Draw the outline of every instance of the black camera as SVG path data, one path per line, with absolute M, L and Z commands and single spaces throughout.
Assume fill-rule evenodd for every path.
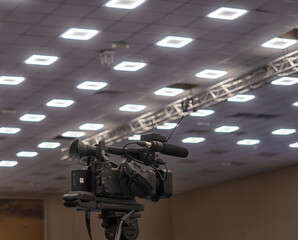
M 141 215 L 137 213 L 143 211 L 144 207 L 135 201 L 135 197 L 157 201 L 162 198 L 169 198 L 172 194 L 172 173 L 167 167 L 166 163 L 158 156 L 157 152 L 167 155 L 181 157 L 187 157 L 188 153 L 187 149 L 171 144 L 166 143 L 166 137 L 156 133 L 141 135 L 141 141 L 131 142 L 121 148 L 108 146 L 102 141 L 93 146 L 86 145 L 78 140 L 74 141 L 70 148 L 70 157 L 75 160 L 86 163 L 86 168 L 79 170 L 73 170 L 71 173 L 71 192 L 63 195 L 64 203 L 65 207 L 72 207 L 86 212 L 86 220 L 90 215 L 90 211 L 101 211 L 100 217 L 103 219 L 103 225 L 107 239 L 111 240 L 116 239 L 135 240 L 138 235 L 138 231 L 137 220 Z M 109 154 L 118 155 L 123 157 L 123 161 L 118 165 L 109 160 Z M 133 144 L 138 145 L 138 148 L 128 148 Z

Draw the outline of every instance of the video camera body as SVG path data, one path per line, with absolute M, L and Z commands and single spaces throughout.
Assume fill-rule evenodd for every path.
M 157 152 L 173 156 L 182 157 L 186 157 L 188 153 L 187 149 L 174 145 L 166 143 L 166 138 L 156 133 L 147 134 L 141 135 L 141 141 L 127 143 L 123 148 L 106 146 L 103 140 L 93 146 L 86 145 L 78 140 L 74 141 L 70 148 L 70 157 L 74 160 L 79 160 L 87 165 L 84 169 L 77 170 L 73 170 L 71 174 L 71 192 L 63 195 L 64 203 L 65 207 L 73 207 L 79 210 L 84 210 L 86 213 L 92 211 L 101 211 L 101 216 L 106 232 L 107 239 L 120 239 L 118 226 L 126 215 L 126 226 L 123 230 L 121 238 L 130 240 L 137 239 L 138 233 L 137 218 L 141 215 L 136 213 L 144 210 L 143 205 L 136 202 L 135 197 L 157 201 L 161 198 L 169 198 L 172 194 L 172 172 L 167 169 L 160 168 L 160 166 L 166 166 L 166 163 L 158 157 Z M 124 160 L 118 165 L 110 161 L 108 154 L 124 156 Z M 126 148 L 133 144 L 137 144 L 142 148 Z M 147 166 L 147 169 L 141 168 L 140 164 Z M 150 166 L 153 170 L 149 169 Z

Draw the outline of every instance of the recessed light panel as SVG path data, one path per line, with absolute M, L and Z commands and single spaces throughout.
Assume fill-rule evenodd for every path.
M 230 8 L 224 7 L 222 7 L 212 12 L 207 15 L 209 18 L 213 18 L 227 20 L 233 20 L 243 15 L 248 12 L 248 11 L 244 9 Z
M 5 160 L 1 160 L 0 163 L 0 167 L 12 167 L 17 165 L 19 163 L 17 161 Z
M 136 134 L 132 136 L 130 136 L 129 135 L 128 140 L 140 140 L 141 139 L 141 135 L 137 134 Z
M 85 132 L 75 131 L 69 131 L 62 133 L 62 136 L 65 137 L 69 137 L 74 138 L 81 137 L 85 135 Z
M 53 149 L 59 147 L 61 144 L 58 142 L 43 142 L 39 144 L 38 147 L 38 148 Z
M 259 141 L 261 140 L 253 139 L 244 139 L 237 142 L 238 145 L 255 145 L 261 142 Z
M 64 108 L 69 106 L 73 104 L 74 102 L 73 100 L 59 99 L 54 99 L 45 104 L 50 107 L 57 107 Z
M 176 127 L 177 123 L 165 123 L 161 125 L 157 125 L 157 129 L 162 130 L 168 130 L 172 129 Z
M 128 104 L 122 106 L 118 109 L 121 111 L 134 112 L 138 112 L 143 110 L 147 107 L 144 105 Z
M 187 137 L 189 138 L 185 138 L 181 141 L 184 143 L 199 143 L 205 141 L 205 138 L 201 137 Z
M 98 30 L 90 29 L 72 28 L 62 34 L 61 37 L 66 39 L 81 40 L 88 40 L 90 39 L 99 33 L 99 31 Z
M 226 71 L 210 69 L 206 69 L 202 71 L 197 73 L 196 76 L 196 77 L 200 78 L 215 79 L 219 78 L 227 74 L 227 72 Z
M 0 127 L 0 134 L 15 134 L 21 131 L 21 130 L 20 128 L 6 127 Z
M 194 112 L 192 112 L 191 111 L 190 116 L 199 117 L 205 117 L 214 113 L 214 110 L 206 109 L 200 109 Z
M 298 148 L 298 142 L 294 143 L 293 143 L 289 145 L 289 147 L 294 148 Z
M 37 114 L 26 114 L 21 117 L 20 118 L 21 121 L 37 122 L 39 122 L 43 120 L 43 118 L 44 120 L 46 116 L 45 115 Z
M 294 102 L 296 103 L 293 103 L 293 106 L 298 106 L 298 102 Z
M 181 94 L 184 90 L 180 88 L 171 88 L 166 87 L 162 88 L 154 92 L 155 95 L 162 96 L 175 96 Z
M 294 129 L 290 129 L 280 128 L 282 129 L 278 129 L 274 131 L 272 131 L 272 134 L 277 135 L 288 135 L 296 132 L 296 130 Z
M 17 85 L 24 81 L 25 79 L 24 77 L 8 76 L 1 76 L 0 79 L 0 84 L 5 85 Z
M 95 131 L 100 129 L 104 127 L 104 125 L 102 124 L 90 123 L 86 123 L 82 125 L 78 128 L 80 129 L 83 130 Z
M 58 60 L 58 57 L 56 56 L 39 55 L 38 55 L 33 55 L 26 60 L 25 61 L 26 64 L 41 65 L 50 65 L 54 63 L 54 62 Z
M 217 132 L 228 133 L 233 132 L 238 130 L 240 128 L 237 126 L 222 126 L 217 128 L 213 131 Z
M 297 43 L 297 40 L 293 39 L 282 38 L 276 37 L 278 38 L 274 38 L 262 44 L 261 46 L 266 48 L 283 49 L 287 48 Z
M 105 87 L 106 85 L 107 87 L 107 83 L 105 82 L 100 82 L 90 81 L 86 81 L 82 83 L 77 86 L 78 89 L 89 90 L 94 90 L 96 91 L 101 89 Z
M 118 64 L 119 65 L 114 66 L 114 70 L 123 71 L 137 71 L 141 69 L 147 65 L 146 63 L 142 62 L 136 62 L 124 61 Z
M 287 86 L 292 85 L 298 83 L 298 78 L 296 77 L 283 77 L 278 79 L 277 79 L 271 82 L 271 84 L 278 85 L 285 85 Z
M 16 156 L 21 157 L 34 157 L 38 155 L 38 153 L 36 152 L 26 151 L 22 151 L 16 154 L 18 155 Z
M 166 37 L 160 41 L 156 43 L 156 45 L 164 47 L 179 48 L 181 48 L 193 41 L 193 39 L 191 38 L 182 37 L 172 36 L 168 36 Z
M 147 0 L 109 0 L 105 5 L 106 7 L 113 8 L 129 9 L 133 9 L 144 3 Z
M 255 96 L 253 95 L 239 94 L 237 95 L 236 95 L 232 97 L 228 98 L 228 101 L 233 102 L 246 102 L 251 100 L 255 98 Z

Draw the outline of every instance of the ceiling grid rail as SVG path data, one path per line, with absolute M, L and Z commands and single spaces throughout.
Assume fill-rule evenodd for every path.
M 298 72 L 298 50 L 293 52 L 289 53 L 270 62 L 265 66 L 236 79 L 228 79 L 212 86 L 204 91 L 180 99 L 168 105 L 162 110 L 154 112 L 150 112 L 132 120 L 127 124 L 114 129 L 102 132 L 84 139 L 83 142 L 87 144 L 94 144 L 103 139 L 107 145 L 111 145 L 127 139 L 129 135 L 139 134 L 153 129 L 157 124 L 161 124 L 167 121 L 174 121 L 184 116 L 188 115 L 192 112 L 200 108 L 206 108 L 224 101 L 233 96 L 239 94 L 241 94 L 268 84 L 277 77 L 289 75 Z

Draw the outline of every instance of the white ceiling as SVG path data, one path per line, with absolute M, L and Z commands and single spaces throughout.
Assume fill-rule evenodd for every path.
M 54 150 L 38 149 L 37 145 L 44 141 L 51 141 L 67 130 L 77 130 L 80 125 L 87 122 L 103 123 L 106 127 L 102 130 L 115 128 L 146 112 L 161 109 L 167 104 L 187 95 L 188 91 L 176 97 L 162 97 L 153 95 L 154 91 L 175 83 L 187 83 L 199 85 L 192 92 L 198 92 L 227 78 L 240 76 L 264 65 L 275 58 L 297 49 L 297 44 L 285 50 L 262 48 L 261 44 L 296 27 L 298 23 L 298 1 L 250 0 L 174 0 L 168 1 L 150 0 L 134 10 L 115 9 L 104 7 L 104 0 L 1 0 L 0 5 L 0 75 L 13 76 L 23 76 L 27 79 L 18 86 L 0 86 L 0 110 L 11 108 L 15 110 L 14 114 L 1 113 L 0 126 L 13 126 L 23 129 L 17 135 L 0 135 L 0 160 L 16 160 L 20 162 L 15 168 L 0 168 L 0 191 L 35 191 L 64 192 L 69 190 L 70 169 L 82 167 L 73 162 L 61 161 L 60 148 Z M 187 159 L 165 157 L 174 173 L 175 191 L 182 191 L 262 172 L 297 163 L 297 150 L 288 148 L 289 143 L 298 141 L 297 133 L 287 136 L 273 136 L 270 132 L 280 127 L 297 128 L 298 109 L 290 105 L 298 99 L 297 86 L 290 87 L 269 85 L 251 92 L 257 97 L 252 101 L 245 103 L 225 102 L 212 107 L 216 114 L 200 119 L 187 116 L 170 141 L 179 144 L 185 136 L 201 136 L 206 138 L 205 142 L 194 145 L 183 145 L 189 147 L 190 155 Z M 207 18 L 207 14 L 222 6 L 248 9 L 249 13 L 233 21 L 229 21 Z M 87 28 L 101 30 L 100 34 L 87 41 L 69 40 L 58 37 L 71 27 Z M 111 67 L 100 64 L 99 50 L 110 48 L 113 41 L 124 41 L 129 43 L 130 49 L 116 49 L 115 62 Z M 181 49 L 159 47 L 154 44 L 169 35 L 195 38 L 193 42 Z M 33 54 L 42 54 L 59 56 L 59 60 L 51 66 L 40 66 L 28 65 L 23 62 Z M 146 62 L 148 66 L 137 72 L 114 71 L 112 67 L 125 60 Z M 98 93 L 76 89 L 77 84 L 87 80 L 108 82 L 108 86 Z M 195 74 L 206 68 L 225 70 L 228 74 L 216 80 L 195 78 Z M 44 105 L 53 98 L 73 99 L 75 103 L 67 109 L 48 108 Z M 140 113 L 123 113 L 117 109 L 127 103 L 143 104 L 147 106 L 146 110 Z M 46 119 L 38 123 L 20 122 L 19 118 L 26 113 L 38 113 L 46 115 Z M 241 128 L 237 133 L 225 134 L 216 133 L 212 130 L 221 125 L 237 125 Z M 237 146 L 236 141 L 249 137 L 259 138 L 261 142 L 257 147 Z M 31 159 L 16 157 L 16 153 L 23 150 L 28 151 L 37 151 L 40 155 Z M 72 140 L 58 139 L 62 147 L 69 147 Z M 240 114 L 256 114 L 251 117 L 236 117 Z M 270 116 L 258 118 L 257 114 L 265 114 Z M 97 132 L 87 131 L 87 136 L 91 136 Z M 164 135 L 169 135 L 168 131 L 161 131 Z

